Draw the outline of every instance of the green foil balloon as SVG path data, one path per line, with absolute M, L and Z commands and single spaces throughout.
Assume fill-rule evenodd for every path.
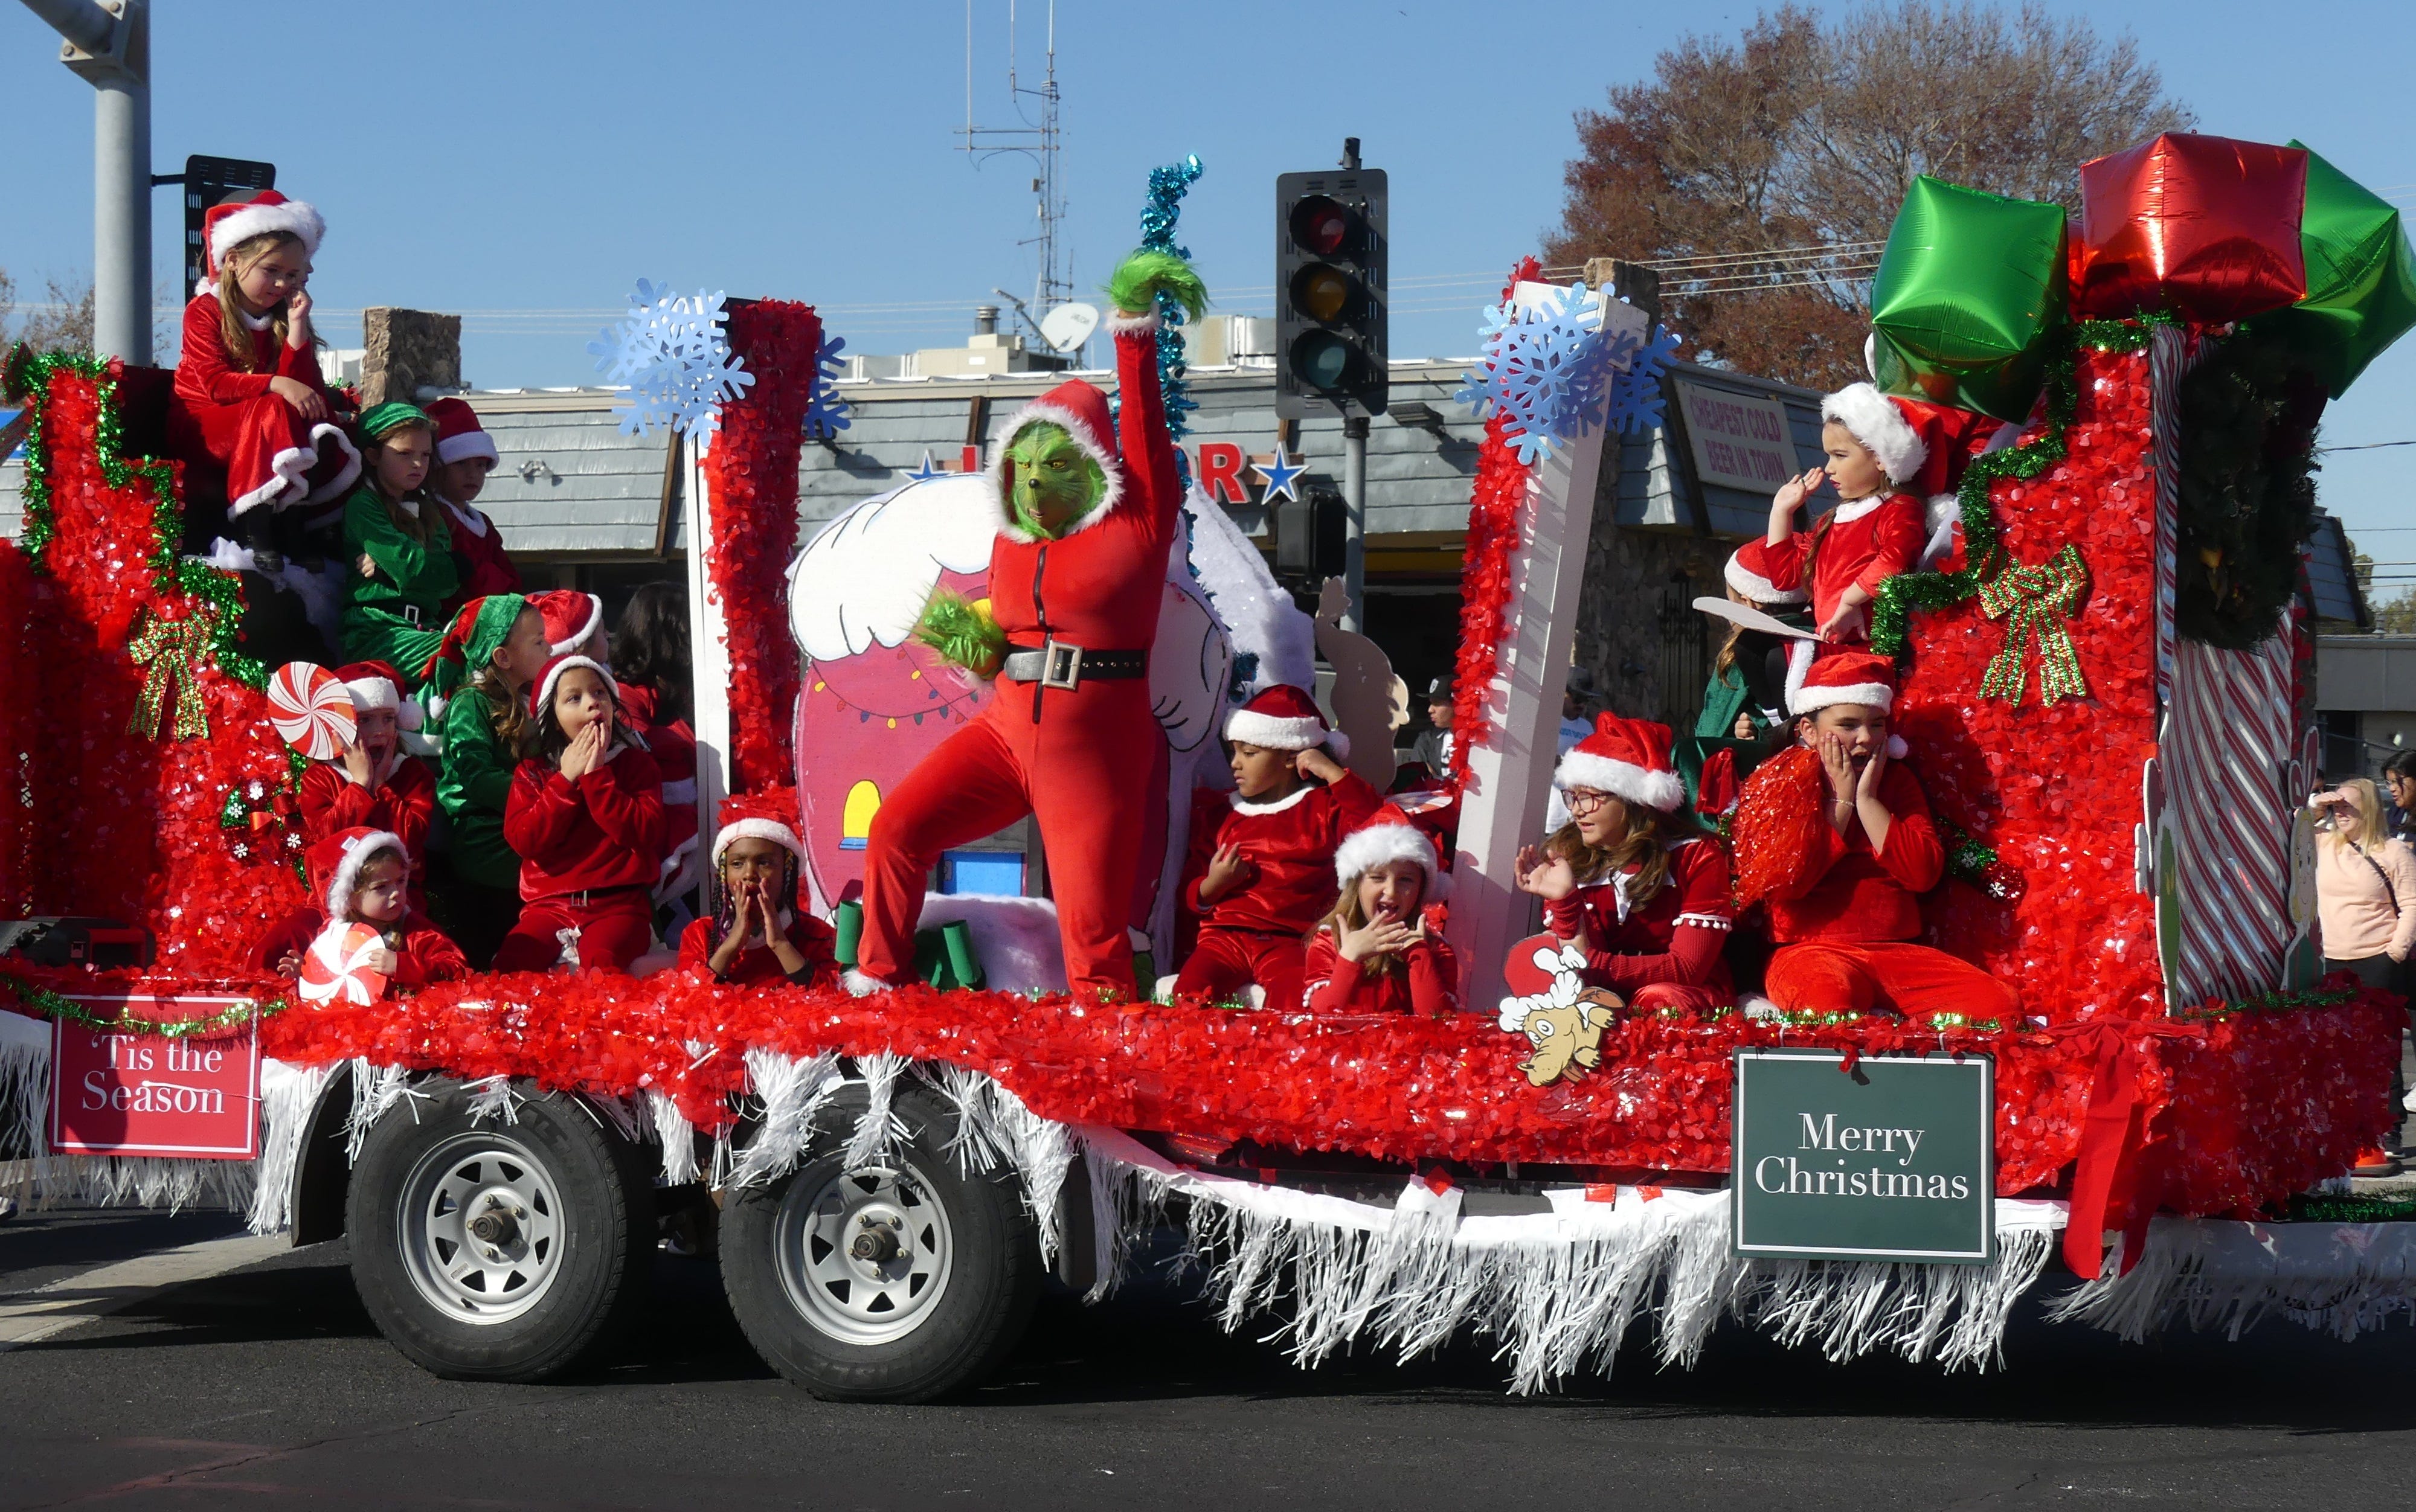
M 2313 367 L 2337 399 L 2373 359 L 2416 323 L 2416 263 L 2398 210 L 2346 176 L 2310 149 L 2302 236 L 2309 294 L 2291 309 L 2258 319 L 2259 327 L 2278 330 Z
M 2017 422 L 2027 417 L 2045 376 L 2046 334 L 2064 318 L 2066 298 L 2065 213 L 2061 205 L 2001 197 L 1922 176 L 1914 181 L 1894 225 L 1875 279 L 1872 297 L 1874 380 L 1885 391 Z

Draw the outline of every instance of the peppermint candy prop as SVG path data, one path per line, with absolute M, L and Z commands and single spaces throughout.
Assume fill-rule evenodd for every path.
M 337 1001 L 364 1006 L 380 1001 L 385 996 L 388 979 L 368 964 L 385 944 L 382 935 L 366 923 L 340 920 L 329 922 L 304 952 L 299 981 L 299 995 L 307 1003 L 325 1004 Z
M 330 761 L 355 740 L 356 729 L 353 698 L 345 684 L 325 668 L 307 662 L 294 662 L 279 667 L 270 678 L 266 692 L 272 727 L 288 745 L 311 760 Z

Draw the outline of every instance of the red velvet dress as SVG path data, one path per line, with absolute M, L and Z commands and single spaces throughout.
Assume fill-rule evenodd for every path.
M 394 833 L 402 842 L 409 862 L 409 897 L 414 907 L 423 906 L 427 844 L 436 802 L 435 783 L 424 763 L 408 756 L 400 756 L 384 784 L 374 792 L 351 781 L 339 762 L 316 762 L 303 773 L 298 797 L 307 842 L 312 844 L 348 828 L 364 827 Z
M 1735 994 L 1724 953 L 1733 920 L 1728 861 L 1717 843 L 1690 837 L 1671 847 L 1668 879 L 1640 908 L 1623 908 L 1623 877 L 1581 888 L 1570 897 L 1546 904 L 1547 918 L 1554 934 L 1565 941 L 1590 931 L 1594 942 L 1581 975 L 1587 985 L 1607 988 L 1638 1010 L 1668 1008 L 1698 1010 L 1734 1005 Z
M 450 548 L 457 561 L 458 590 L 443 609 L 446 623 L 470 600 L 500 593 L 521 592 L 521 577 L 505 549 L 493 519 L 472 505 L 455 503 L 430 491 L 443 509 L 450 538 Z
M 465 955 L 423 914 L 414 906 L 398 924 L 385 931 L 386 947 L 397 953 L 397 969 L 388 977 L 389 985 L 414 988 L 466 976 L 471 968 Z M 327 925 L 324 909 L 306 908 L 288 916 L 261 937 L 253 949 L 252 965 L 264 975 L 275 975 L 285 955 L 304 952 Z
M 1874 596 L 1885 579 L 1910 569 L 1926 542 L 1926 516 L 1922 502 L 1910 493 L 1893 493 L 1878 499 L 1844 502 L 1822 516 L 1807 533 L 1797 533 L 1782 544 L 1763 543 L 1760 555 L 1772 585 L 1785 591 L 1805 590 L 1804 569 L 1807 557 L 1811 566 L 1809 591 L 1814 626 L 1826 625 L 1837 610 L 1843 591 L 1852 585 Z
M 1430 1017 L 1442 1017 L 1458 1010 L 1459 970 L 1455 952 L 1439 936 L 1418 940 L 1402 951 L 1406 971 L 1367 974 L 1359 963 L 1343 960 L 1330 927 L 1320 927 L 1306 951 L 1305 1004 L 1309 1011 L 1321 1014 L 1366 1013 L 1411 1013 Z
M 223 473 L 230 517 L 263 506 L 281 510 L 299 504 L 340 501 L 361 472 L 361 457 L 351 441 L 332 420 L 308 421 L 269 389 L 272 377 L 292 378 L 325 394 L 315 352 L 283 346 L 267 364 L 238 366 L 220 334 L 220 304 L 215 293 L 203 293 L 189 303 L 182 326 L 182 346 L 168 418 L 168 445 L 173 456 L 209 473 Z M 265 344 L 271 333 L 262 330 L 256 339 Z
M 522 858 L 520 878 L 523 913 L 496 953 L 497 971 L 547 970 L 573 952 L 581 968 L 623 971 L 652 944 L 652 891 L 665 846 L 659 773 L 645 751 L 623 745 L 605 762 L 574 781 L 564 778 L 552 762 L 532 759 L 519 765 L 506 802 L 504 831 L 506 841 Z
M 625 721 L 642 736 L 662 777 L 662 801 L 665 808 L 667 846 L 657 891 L 687 891 L 671 887 L 698 851 L 697 753 L 693 729 L 687 719 L 657 723 L 660 702 L 657 689 L 632 682 L 621 684 L 620 705 Z

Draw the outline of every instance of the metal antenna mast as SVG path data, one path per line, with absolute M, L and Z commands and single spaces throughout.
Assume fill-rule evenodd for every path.
M 966 124 L 962 128 L 963 147 L 976 165 L 993 156 L 1019 153 L 1032 160 L 1036 171 L 1031 186 L 1036 201 L 1036 233 L 1017 245 L 1037 247 L 1037 269 L 1030 307 L 1017 303 L 1018 314 L 1035 338 L 1039 336 L 1032 310 L 1046 311 L 1070 300 L 1073 292 L 1068 262 L 1059 240 L 1066 210 L 1060 174 L 1060 92 L 1054 71 L 1054 0 L 1049 0 L 1045 76 L 1037 88 L 1019 84 L 1016 47 L 1018 0 L 1008 0 L 1009 94 L 1019 126 L 988 127 L 976 124 L 974 98 L 974 0 L 966 0 Z

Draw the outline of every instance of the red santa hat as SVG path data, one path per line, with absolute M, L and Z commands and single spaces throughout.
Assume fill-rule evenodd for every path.
M 361 870 L 379 854 L 390 852 L 401 862 L 407 879 L 410 868 L 409 853 L 399 835 L 369 827 L 350 827 L 322 838 L 309 848 L 305 858 L 315 893 L 331 921 L 342 920 L 358 887 Z
M 1368 820 L 1345 837 L 1334 855 L 1336 882 L 1346 889 L 1371 867 L 1390 861 L 1406 861 L 1417 864 L 1427 878 L 1420 906 L 1446 900 L 1451 887 L 1449 875 L 1442 871 L 1434 845 L 1397 804 L 1382 804 Z
M 1804 588 L 1781 590 L 1770 579 L 1766 539 L 1757 538 L 1748 541 L 1733 553 L 1724 567 L 1724 579 L 1729 586 L 1754 604 L 1802 605 L 1809 600 Z
M 999 534 L 1021 543 L 1034 539 L 1017 520 L 1007 496 L 1006 466 L 1008 450 L 1019 431 L 1034 423 L 1055 424 L 1067 431 L 1080 450 L 1098 466 L 1104 482 L 1100 500 L 1067 533 L 1087 530 L 1107 517 L 1116 508 L 1124 490 L 1124 468 L 1113 442 L 1114 429 L 1107 396 L 1085 380 L 1068 380 L 1021 407 L 1005 423 L 986 472 L 999 496 Z
M 557 654 L 546 663 L 540 675 L 529 686 L 529 706 L 532 716 L 540 716 L 551 702 L 555 687 L 561 677 L 570 669 L 583 667 L 592 670 L 600 676 L 617 706 L 620 700 L 620 689 L 609 667 L 593 658 L 582 654 Z
M 447 396 L 425 405 L 425 411 L 434 424 L 435 450 L 437 463 L 445 464 L 480 457 L 491 463 L 499 461 L 499 452 L 471 406 L 462 398 Z
M 1883 395 L 1872 382 L 1856 382 L 1823 397 L 1820 411 L 1823 421 L 1841 424 L 1872 453 L 1892 483 L 1903 487 L 1915 478 L 1929 457 L 1930 448 L 1917 428 L 1918 417 L 1911 412 L 1912 402 Z
M 382 711 L 395 713 L 400 730 L 418 730 L 423 725 L 422 713 L 417 702 L 401 695 L 402 676 L 394 666 L 385 661 L 365 661 L 338 667 L 334 674 L 344 685 L 356 713 Z
M 1684 786 L 1670 758 L 1674 737 L 1668 725 L 1604 712 L 1596 716 L 1595 729 L 1563 755 L 1554 774 L 1555 785 L 1564 790 L 1581 788 L 1603 792 L 1667 813 L 1675 811 L 1684 801 Z
M 1895 664 L 1889 658 L 1867 652 L 1848 651 L 1815 658 L 1789 699 L 1789 712 L 1795 715 L 1807 715 L 1833 705 L 1850 704 L 1874 707 L 1884 712 L 1892 711 L 1895 695 Z
M 325 236 L 325 222 L 319 212 L 310 203 L 290 200 L 274 189 L 263 189 L 245 202 L 218 204 L 205 211 L 204 231 L 204 268 L 197 292 L 211 292 L 218 280 L 223 258 L 235 247 L 255 236 L 271 233 L 289 233 L 300 239 L 307 256 L 315 256 Z
M 539 607 L 551 653 L 558 657 L 568 653 L 585 644 L 602 625 L 603 611 L 600 597 L 571 590 L 551 590 L 528 595 L 528 602 Z
M 1266 748 L 1297 752 L 1322 745 L 1339 757 L 1348 756 L 1349 738 L 1330 727 L 1310 694 L 1295 686 L 1278 683 L 1262 690 L 1226 717 L 1225 738 Z
M 735 840 L 749 838 L 768 841 L 789 851 L 802 868 L 805 859 L 804 844 L 792 822 L 796 813 L 796 791 L 793 788 L 777 788 L 755 794 L 736 795 L 724 799 L 720 806 L 720 824 L 714 840 L 712 861 L 717 871 L 726 849 Z

